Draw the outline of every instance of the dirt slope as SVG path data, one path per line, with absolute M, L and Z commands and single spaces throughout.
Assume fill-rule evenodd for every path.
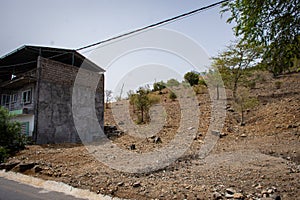
M 111 169 L 98 161 L 88 153 L 84 146 L 78 145 L 31 145 L 7 162 L 16 165 L 12 170 L 17 171 L 46 179 L 61 181 L 76 187 L 87 189 L 92 191 L 130 199 L 224 199 L 228 198 L 255 199 L 266 197 L 273 199 L 299 199 L 300 191 L 300 73 L 292 74 L 273 79 L 268 73 L 260 75 L 255 88 L 251 90 L 251 94 L 260 100 L 260 105 L 246 113 L 246 126 L 240 126 L 238 120 L 238 114 L 227 108 L 227 115 L 223 131 L 227 135 L 219 139 L 217 144 L 211 153 L 203 160 L 196 157 L 197 153 L 203 143 L 209 122 L 210 111 L 211 111 L 208 93 L 198 95 L 201 114 L 199 121 L 200 125 L 192 145 L 185 155 L 164 169 L 155 172 L 144 174 L 128 174 Z M 178 102 L 169 101 L 166 93 L 162 97 L 167 100 L 162 102 L 166 108 L 167 118 L 165 126 L 157 135 L 163 143 L 154 143 L 152 139 L 140 139 L 134 138 L 126 133 L 118 137 L 111 138 L 113 142 L 125 150 L 130 151 L 130 145 L 135 144 L 136 149 L 132 150 L 138 153 L 148 152 L 162 147 L 172 139 L 176 133 L 180 116 L 178 112 Z M 114 121 L 109 108 L 105 114 L 107 124 L 114 125 Z M 27 170 L 18 163 L 32 164 Z M 282 82 L 280 89 L 276 88 L 275 82 Z M 230 109 L 230 100 L 227 105 Z

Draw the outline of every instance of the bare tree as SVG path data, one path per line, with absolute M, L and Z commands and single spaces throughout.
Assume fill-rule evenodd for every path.
M 105 90 L 105 98 L 106 108 L 109 108 L 109 104 L 111 101 L 113 97 L 112 94 L 114 93 L 110 90 Z

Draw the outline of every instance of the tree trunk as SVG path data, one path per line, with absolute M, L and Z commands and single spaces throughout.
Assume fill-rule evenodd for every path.
M 244 118 L 244 109 L 242 105 L 241 107 L 241 121 L 240 125 L 243 126 L 245 125 Z
M 141 108 L 141 123 L 145 122 L 144 121 L 144 110 L 142 106 Z
M 217 100 L 219 100 L 219 84 L 217 84 Z

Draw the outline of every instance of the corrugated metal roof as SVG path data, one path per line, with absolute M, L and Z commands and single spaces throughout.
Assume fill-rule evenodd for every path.
M 37 66 L 37 60 L 39 56 L 67 64 L 72 65 L 79 67 L 85 62 L 96 70 L 100 72 L 105 72 L 105 70 L 86 58 L 75 50 L 71 49 L 56 48 L 50 47 L 37 46 L 29 45 L 25 45 L 5 55 L 0 58 L 0 80 L 7 80 L 11 78 L 11 74 L 15 74 L 24 72 L 33 69 Z

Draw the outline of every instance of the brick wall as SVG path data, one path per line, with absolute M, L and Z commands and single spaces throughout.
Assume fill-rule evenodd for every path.
M 55 61 L 39 57 L 38 61 L 37 74 L 38 78 L 37 83 L 37 97 L 36 101 L 35 118 L 36 133 L 35 138 L 37 143 L 41 144 L 46 143 L 76 143 L 81 142 L 74 124 L 72 110 L 72 95 L 74 82 L 79 68 L 74 66 L 68 65 Z M 95 107 L 98 120 L 102 128 L 104 123 L 103 115 L 104 101 L 104 77 L 102 73 L 99 80 L 95 100 Z

